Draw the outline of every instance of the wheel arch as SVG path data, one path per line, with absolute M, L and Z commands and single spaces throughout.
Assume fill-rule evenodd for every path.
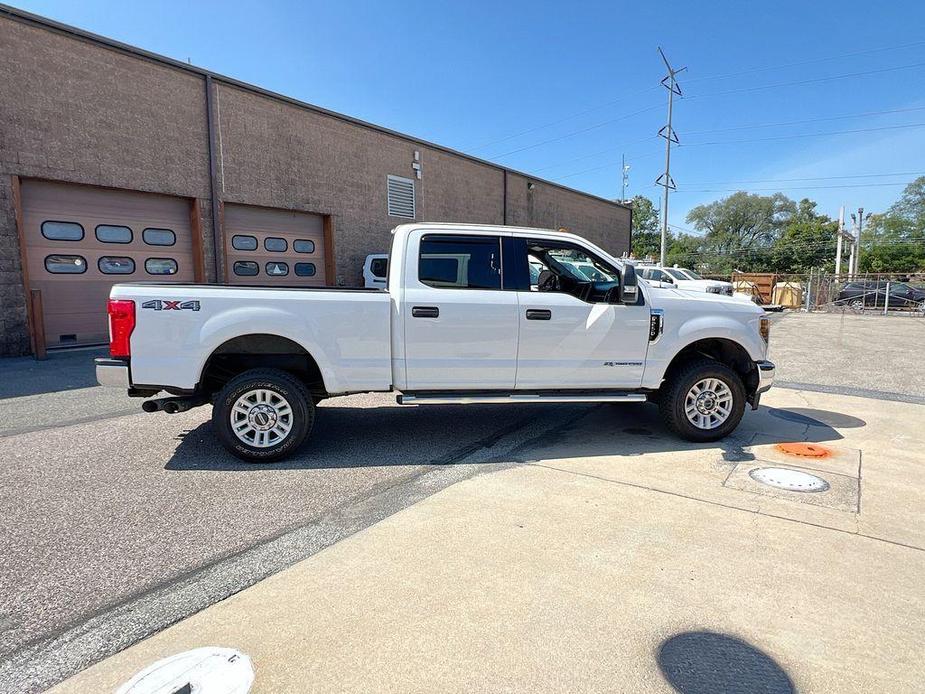
M 205 395 L 210 396 L 221 389 L 230 380 L 243 372 L 258 368 L 277 368 L 294 375 L 305 384 L 312 396 L 321 398 L 329 394 L 322 369 L 313 355 L 303 346 L 293 339 L 273 333 L 250 333 L 233 337 L 224 341 L 209 354 L 201 370 L 197 389 Z
M 758 388 L 758 372 L 754 361 L 746 348 L 740 343 L 728 338 L 718 337 L 709 337 L 695 340 L 686 345 L 673 357 L 665 371 L 664 379 L 668 381 L 679 368 L 693 359 L 706 357 L 720 362 L 728 366 L 738 373 L 741 378 L 747 394 L 752 395 Z

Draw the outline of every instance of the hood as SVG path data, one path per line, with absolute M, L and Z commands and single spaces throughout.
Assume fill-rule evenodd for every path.
M 653 305 L 658 308 L 680 301 L 690 308 L 701 309 L 705 312 L 720 310 L 741 313 L 763 314 L 765 310 L 751 301 L 743 301 L 727 295 L 707 293 L 702 291 L 685 290 L 666 283 L 649 281 L 648 286 Z

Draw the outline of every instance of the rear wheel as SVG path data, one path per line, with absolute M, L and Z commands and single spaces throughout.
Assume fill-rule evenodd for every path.
M 281 459 L 296 449 L 304 440 L 311 430 L 314 418 L 314 403 L 304 384 L 289 373 L 275 369 L 253 369 L 230 380 L 215 399 L 212 419 L 214 428 L 223 445 L 233 454 L 249 462 L 268 462 Z
M 659 399 L 659 407 L 666 426 L 674 433 L 687 440 L 699 442 L 715 441 L 731 433 L 738 425 L 744 413 L 746 395 L 741 379 L 735 371 L 721 362 L 709 359 L 698 359 L 681 366 L 668 380 Z

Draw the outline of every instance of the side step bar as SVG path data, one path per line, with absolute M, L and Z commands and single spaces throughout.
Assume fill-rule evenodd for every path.
M 399 394 L 396 401 L 401 405 L 448 404 L 512 404 L 535 403 L 573 403 L 612 402 L 617 403 L 644 402 L 648 399 L 646 393 L 583 393 L 579 394 L 557 393 L 542 394 L 534 393 L 501 393 L 497 394 L 436 393 L 432 394 Z

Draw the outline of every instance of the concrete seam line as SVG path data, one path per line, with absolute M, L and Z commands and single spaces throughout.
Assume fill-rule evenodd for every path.
M 531 466 L 570 475 L 588 478 L 612 484 L 656 493 L 736 511 L 766 517 L 816 528 L 863 538 L 915 551 L 925 552 L 925 548 L 880 537 L 788 517 L 776 514 L 763 512 L 759 510 L 753 511 L 749 509 L 675 492 L 626 481 L 614 480 L 591 474 L 568 470 L 538 463 L 525 463 Z M 855 518 L 859 514 L 851 513 Z
M 553 410 L 540 417 L 529 417 L 459 451 L 460 458 L 455 464 L 427 463 L 436 466 L 330 512 L 320 518 L 200 568 L 188 574 L 96 613 L 52 636 L 20 646 L 0 659 L 0 691 L 30 692 L 43 690 L 169 626 L 235 594 L 408 507 L 454 484 L 487 472 L 513 467 L 517 463 L 495 463 L 489 468 L 484 463 L 495 460 L 528 439 L 541 437 L 560 416 L 558 410 Z M 508 442 L 508 437 L 519 432 L 526 433 Z
M 925 404 L 925 397 L 892 392 L 844 386 L 838 386 L 785 381 L 775 381 L 776 387 L 822 393 L 852 396 L 870 399 L 901 402 L 913 404 Z

